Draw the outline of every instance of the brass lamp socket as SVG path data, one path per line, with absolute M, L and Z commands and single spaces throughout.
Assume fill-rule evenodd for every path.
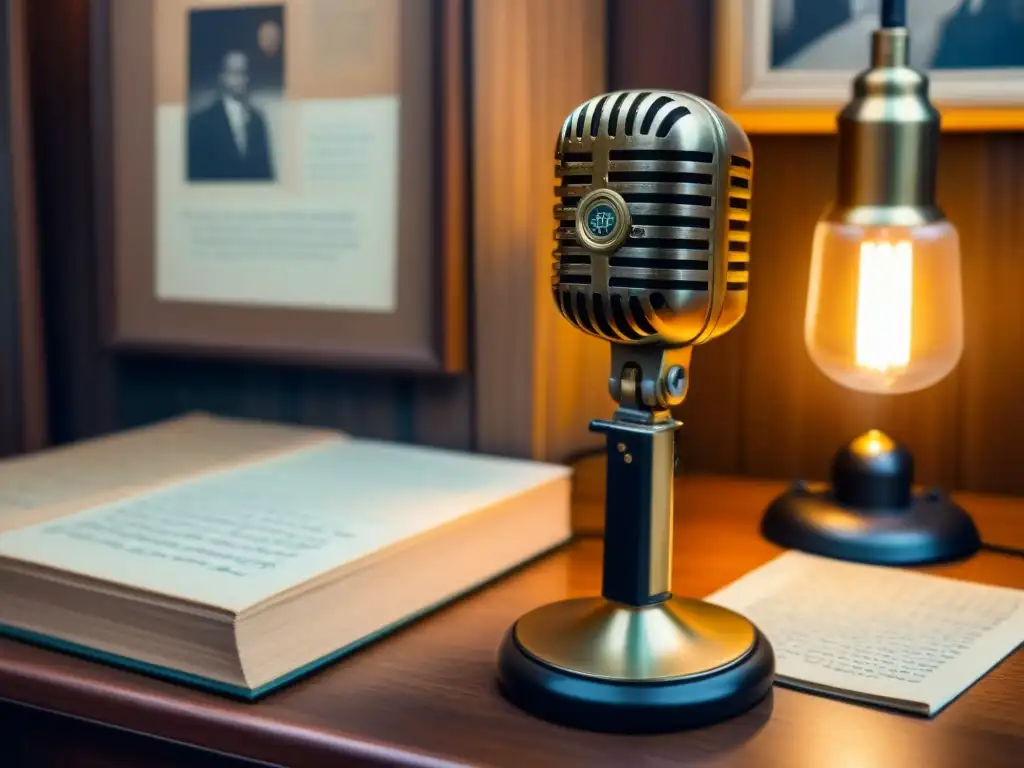
M 872 42 L 872 65 L 854 79 L 852 99 L 838 115 L 839 155 L 838 188 L 834 205 L 826 215 L 828 221 L 867 227 L 892 226 L 917 226 L 944 219 L 944 215 L 937 205 L 935 196 L 941 115 L 929 100 L 929 82 L 927 76 L 909 66 L 909 32 L 903 27 L 876 29 Z

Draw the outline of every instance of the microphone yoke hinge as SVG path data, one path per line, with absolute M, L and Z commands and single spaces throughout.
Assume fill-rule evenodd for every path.
M 627 345 L 613 344 L 609 390 L 611 397 L 620 405 L 620 410 L 642 414 L 643 421 L 649 421 L 652 413 L 663 412 L 682 403 L 688 390 L 689 378 L 688 373 L 693 346 L 669 347 L 658 345 Z

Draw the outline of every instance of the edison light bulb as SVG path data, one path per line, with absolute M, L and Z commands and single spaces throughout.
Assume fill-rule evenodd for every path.
M 959 239 L 955 227 L 944 219 L 911 227 L 890 226 L 870 227 L 827 220 L 819 223 L 815 231 L 805 319 L 805 342 L 812 361 L 831 379 L 850 389 L 876 393 L 902 393 L 923 389 L 941 380 L 955 368 L 963 350 L 963 321 Z

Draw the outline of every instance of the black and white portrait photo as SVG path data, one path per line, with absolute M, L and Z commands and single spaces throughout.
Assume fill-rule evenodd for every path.
M 279 111 L 284 93 L 284 11 L 282 5 L 262 5 L 224 9 L 194 9 L 189 13 L 188 38 L 187 179 L 191 182 L 273 182 L 277 180 L 275 134 L 271 113 Z
M 716 28 L 713 101 L 738 117 L 745 130 L 780 132 L 828 132 L 835 128 L 835 115 L 850 98 L 853 77 L 870 67 L 872 40 L 879 25 L 883 0 L 718 0 L 714 3 Z M 905 0 L 906 24 L 909 34 L 909 66 L 928 75 L 930 97 L 941 113 L 943 130 L 1019 130 L 1024 128 L 1024 0 Z

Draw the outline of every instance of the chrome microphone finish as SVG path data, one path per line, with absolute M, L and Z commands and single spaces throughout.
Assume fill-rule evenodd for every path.
M 743 318 L 747 300 L 753 155 L 748 137 L 724 112 L 702 98 L 679 92 L 624 91 L 600 95 L 580 105 L 564 121 L 556 151 L 557 196 L 553 286 L 554 297 L 561 315 L 584 332 L 620 344 L 694 345 L 727 332 Z

